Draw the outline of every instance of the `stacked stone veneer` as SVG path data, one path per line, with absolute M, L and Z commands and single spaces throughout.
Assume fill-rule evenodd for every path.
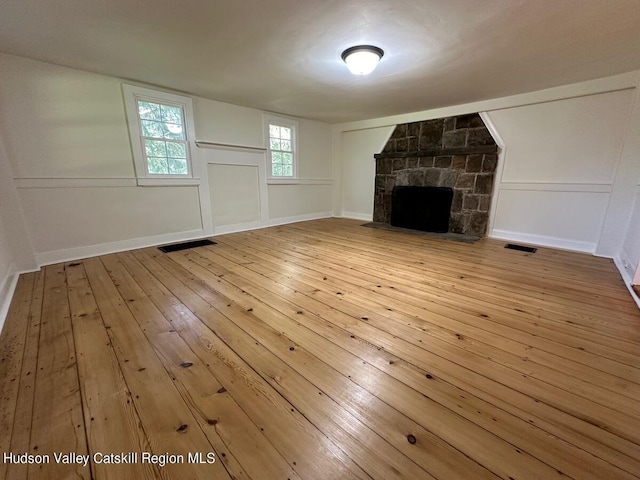
M 478 114 L 466 115 L 398 125 L 381 153 L 375 155 L 376 165 L 374 208 L 374 222 L 390 223 L 391 209 L 391 197 L 394 186 L 431 186 L 452 188 L 454 192 L 449 227 L 449 232 L 481 237 L 486 234 L 494 180 L 497 163 L 497 145 Z

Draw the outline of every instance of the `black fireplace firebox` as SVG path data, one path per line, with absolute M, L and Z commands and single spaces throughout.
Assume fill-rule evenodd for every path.
M 444 187 L 400 186 L 395 186 L 392 193 L 391 210 L 391 217 L 390 222 L 392 226 L 424 231 L 444 233 L 448 232 L 453 194 L 453 189 Z

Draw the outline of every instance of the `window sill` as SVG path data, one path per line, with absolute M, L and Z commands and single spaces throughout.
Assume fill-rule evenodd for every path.
M 334 181 L 331 179 L 312 179 L 290 178 L 267 178 L 267 184 L 272 185 L 331 185 Z
M 138 177 L 137 180 L 137 185 L 140 186 L 198 186 L 201 184 L 200 178 L 188 177 L 190 178 L 152 178 Z

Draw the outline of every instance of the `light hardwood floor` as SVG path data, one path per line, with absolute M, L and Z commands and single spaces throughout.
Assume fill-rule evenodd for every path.
M 328 219 L 216 237 L 217 245 L 167 254 L 151 248 L 49 266 L 39 272 L 21 276 L 0 342 L 0 452 L 48 454 L 55 452 L 84 454 L 140 452 L 136 463 L 111 465 L 90 461 L 86 466 L 51 462 L 47 464 L 0 464 L 0 478 L 15 479 L 382 479 L 640 479 L 640 314 L 610 260 L 544 248 L 533 254 L 503 249 L 504 242 L 484 239 L 472 245 L 362 227 L 358 221 Z M 142 462 L 141 453 L 184 455 L 184 463 L 166 464 Z M 188 463 L 189 452 L 214 453 L 215 463 Z

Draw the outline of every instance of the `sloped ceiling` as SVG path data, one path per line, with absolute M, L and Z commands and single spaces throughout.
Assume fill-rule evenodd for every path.
M 230 103 L 334 123 L 404 113 L 527 92 L 640 69 L 640 0 L 243 0 L 223 2 L 219 0 L 1 0 L 0 5 L 0 51 L 62 65 L 148 83 Z M 346 47 L 363 43 L 378 45 L 386 54 L 372 75 L 358 78 L 349 74 L 339 55 Z

